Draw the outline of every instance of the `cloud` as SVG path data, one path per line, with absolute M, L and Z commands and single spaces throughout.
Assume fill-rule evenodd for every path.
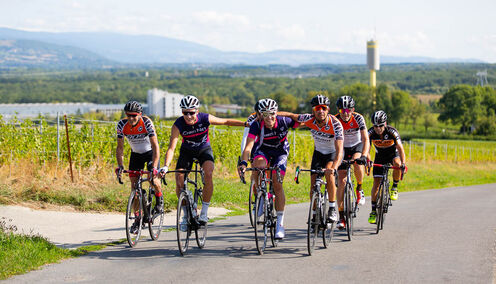
M 202 11 L 193 13 L 193 19 L 199 23 L 204 24 L 223 26 L 227 25 L 240 26 L 246 27 L 250 25 L 250 22 L 247 16 L 228 13 L 222 13 L 215 11 Z

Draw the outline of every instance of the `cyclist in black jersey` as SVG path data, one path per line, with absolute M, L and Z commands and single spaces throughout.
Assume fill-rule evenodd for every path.
M 390 163 L 397 167 L 405 168 L 406 164 L 406 160 L 404 148 L 402 144 L 400 136 L 397 130 L 387 124 L 387 116 L 385 112 L 381 110 L 374 112 L 371 120 L 374 126 L 368 130 L 370 143 L 375 146 L 376 151 L 374 163 L 379 164 L 385 164 Z M 382 176 L 382 168 L 374 167 L 373 172 L 374 179 L 371 197 L 372 211 L 369 217 L 369 223 L 374 224 L 376 223 L 376 203 L 378 190 Z M 393 185 L 390 194 L 391 200 L 398 200 L 398 192 L 397 188 L 401 175 L 401 170 L 395 169 L 393 172 Z

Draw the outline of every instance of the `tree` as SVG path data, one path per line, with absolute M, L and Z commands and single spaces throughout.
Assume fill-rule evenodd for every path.
M 408 111 L 412 101 L 409 94 L 407 92 L 401 91 L 395 91 L 392 93 L 391 100 L 393 108 L 392 109 L 389 113 L 388 120 L 394 122 L 396 126 L 404 116 L 408 114 Z
M 277 92 L 269 96 L 272 98 L 277 102 L 280 110 L 283 110 L 291 112 L 296 112 L 298 108 L 298 102 L 296 98 L 293 95 L 284 93 L 285 92 Z
M 438 119 L 441 121 L 450 121 L 453 123 L 461 123 L 461 133 L 465 133 L 470 131 L 471 127 L 475 125 L 479 117 L 483 112 L 481 105 L 482 99 L 481 92 L 468 85 L 456 85 L 447 91 L 440 100 L 438 105 L 441 111 L 441 113 Z
M 424 123 L 423 123 L 425 130 L 426 134 L 428 132 L 428 128 L 430 127 L 434 127 L 436 124 L 436 120 L 433 114 L 429 113 L 426 112 L 424 115 Z

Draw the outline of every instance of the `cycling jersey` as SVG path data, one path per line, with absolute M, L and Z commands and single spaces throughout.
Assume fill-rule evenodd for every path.
M 365 130 L 366 128 L 365 120 L 361 114 L 353 112 L 351 118 L 346 122 L 341 118 L 339 114 L 336 114 L 336 116 L 341 123 L 343 127 L 344 135 L 344 142 L 343 146 L 346 148 L 352 147 L 362 142 L 361 139 L 361 130 Z
M 289 144 L 287 140 L 287 135 L 290 129 L 298 127 L 299 123 L 295 121 L 288 117 L 276 116 L 276 120 L 273 128 L 269 129 L 265 127 L 265 121 L 254 121 L 250 127 L 248 137 L 253 139 L 256 141 L 260 139 L 256 146 L 256 150 L 282 150 L 289 153 Z
M 198 113 L 196 116 L 196 122 L 192 125 L 188 125 L 185 120 L 183 116 L 179 117 L 175 122 L 174 125 L 178 128 L 180 133 L 183 138 L 181 148 L 185 147 L 184 148 L 197 151 L 210 146 L 209 133 L 209 128 L 210 124 L 209 119 L 209 114 L 205 113 Z
M 303 114 L 298 116 L 298 121 L 303 123 L 305 126 L 309 127 L 313 137 L 314 138 L 315 150 L 323 154 L 328 154 L 332 153 L 336 151 L 334 142 L 337 140 L 343 140 L 343 128 L 341 124 L 337 118 L 332 115 L 328 115 L 325 124 L 321 127 L 318 126 L 318 123 L 314 116 L 310 114 Z
M 133 152 L 141 154 L 145 153 L 152 150 L 150 141 L 150 137 L 156 136 L 156 134 L 152 120 L 146 116 L 142 116 L 141 118 L 135 126 L 132 126 L 129 122 L 127 118 L 120 120 L 117 125 L 116 129 L 118 138 L 126 137 L 130 145 Z
M 370 128 L 368 131 L 370 143 L 374 145 L 376 150 L 376 155 L 391 155 L 396 151 L 396 145 L 401 144 L 401 139 L 398 131 L 393 127 L 387 125 L 384 130 L 381 136 L 375 132 L 373 128 Z

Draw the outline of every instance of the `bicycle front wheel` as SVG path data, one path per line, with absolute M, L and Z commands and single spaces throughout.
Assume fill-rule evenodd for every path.
M 144 216 L 142 201 L 143 196 L 135 190 L 132 190 L 128 200 L 127 208 L 126 213 L 126 225 L 125 223 L 126 231 L 126 235 L 127 241 L 130 247 L 134 247 L 138 242 L 140 238 L 143 224 L 143 220 L 142 216 Z M 137 210 L 133 209 L 137 206 Z
M 254 217 L 255 225 L 255 238 L 257 250 L 260 255 L 263 255 L 265 249 L 267 244 L 268 228 L 268 214 L 267 205 L 265 201 L 265 195 L 259 189 L 257 196 L 255 204 L 256 212 Z
M 323 219 L 322 222 L 324 226 L 322 232 L 323 244 L 326 249 L 329 246 L 333 236 L 334 232 L 334 222 L 328 222 L 329 201 L 328 199 L 327 192 L 325 192 L 322 216 Z
M 254 182 L 252 179 L 251 182 L 249 192 L 249 204 L 248 202 L 249 208 L 249 213 L 250 223 L 253 228 L 255 228 L 255 225 L 254 220 L 257 218 L 253 215 L 255 215 L 255 209 L 254 211 L 255 206 L 255 202 L 256 196 L 254 196 Z
M 164 212 L 163 207 L 160 212 L 156 212 L 155 210 L 155 206 L 157 202 L 157 198 L 152 196 L 150 201 L 150 205 L 148 209 L 149 210 L 148 215 L 150 216 L 148 220 L 148 226 L 150 235 L 153 241 L 154 240 L 158 240 L 159 237 L 163 227 L 164 216 Z
M 207 234 L 208 222 L 207 222 L 203 225 L 198 225 L 196 229 L 195 230 L 195 235 L 197 244 L 200 249 L 203 248 L 204 248 L 206 242 Z M 197 198 L 199 199 L 197 203 L 202 204 L 202 199 L 201 197 Z
M 309 255 L 312 255 L 315 245 L 316 239 L 318 234 L 320 221 L 320 206 L 316 203 L 318 203 L 318 193 L 314 192 L 312 196 L 310 204 L 308 217 L 307 236 L 307 246 Z
M 352 228 L 353 224 L 352 217 L 353 219 L 352 204 L 352 190 L 353 190 L 350 183 L 347 183 L 345 189 L 344 197 L 345 213 L 346 229 L 348 240 L 351 241 L 352 235 Z
M 382 225 L 384 213 L 383 207 L 384 205 L 384 193 L 385 195 L 384 189 L 384 185 L 381 183 L 378 190 L 376 209 L 376 233 L 377 235 L 382 228 Z
M 179 251 L 181 255 L 185 254 L 188 248 L 190 235 L 191 235 L 191 225 L 190 210 L 190 206 L 189 201 L 187 196 L 184 192 L 180 194 L 178 201 L 176 224 L 177 240 Z

